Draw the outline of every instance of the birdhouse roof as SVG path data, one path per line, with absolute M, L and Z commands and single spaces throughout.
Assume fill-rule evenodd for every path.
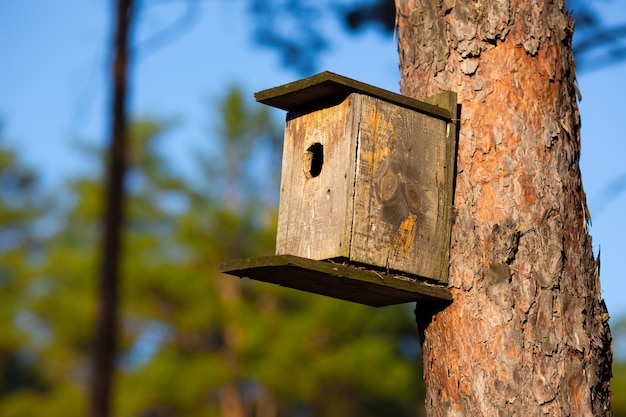
M 450 112 L 446 109 L 417 100 L 364 83 L 331 72 L 325 71 L 310 77 L 258 92 L 253 95 L 258 102 L 288 111 L 299 111 L 303 109 L 324 105 L 326 103 L 343 99 L 352 93 L 360 93 L 390 102 L 400 106 L 409 108 L 448 121 L 452 120 Z

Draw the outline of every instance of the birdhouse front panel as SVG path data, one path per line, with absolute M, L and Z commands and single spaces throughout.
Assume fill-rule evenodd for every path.
M 449 181 L 449 123 L 444 119 L 378 98 L 355 92 L 339 102 L 309 111 L 289 113 L 285 131 L 276 255 L 293 255 L 315 260 L 341 259 L 383 270 L 415 275 L 441 282 L 447 281 L 447 249 L 449 245 Z
M 352 225 L 358 121 L 360 97 L 353 95 L 333 106 L 302 113 L 289 112 L 286 125 L 284 140 L 276 253 L 294 255 L 316 260 L 342 257 L 349 258 Z

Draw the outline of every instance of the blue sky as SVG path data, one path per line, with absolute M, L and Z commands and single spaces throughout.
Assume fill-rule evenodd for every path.
M 4 122 L 3 139 L 20 152 L 25 162 L 43 172 L 48 187 L 57 187 L 66 179 L 92 169 L 80 157 L 73 144 L 77 139 L 104 145 L 106 138 L 108 46 L 110 42 L 111 1 L 66 0 L 55 2 L 47 0 L 0 1 L 0 116 Z M 259 48 L 252 40 L 250 30 L 251 20 L 246 11 L 247 2 L 243 0 L 214 0 L 201 2 L 190 30 L 157 49 L 147 47 L 145 40 L 174 22 L 184 11 L 184 2 L 159 2 L 141 13 L 136 34 L 139 56 L 134 65 L 131 104 L 133 114 L 173 118 L 179 122 L 164 141 L 164 148 L 184 173 L 191 174 L 188 168 L 193 149 L 203 142 L 215 121 L 209 109 L 229 84 L 239 83 L 250 93 L 300 78 L 299 74 L 282 67 L 278 55 L 273 51 Z M 626 285 L 623 265 L 626 203 L 626 191 L 617 195 L 609 190 L 612 181 L 626 176 L 626 142 L 621 124 L 624 114 L 622 101 L 626 94 L 626 63 L 595 72 L 579 74 L 578 80 L 583 99 L 580 105 L 583 129 L 581 169 L 593 221 L 591 230 L 596 251 L 601 246 L 603 294 L 612 317 L 626 314 Z M 391 35 L 382 35 L 372 30 L 356 36 L 345 35 L 336 23 L 330 20 L 323 27 L 336 41 L 329 52 L 322 55 L 318 70 L 328 70 L 397 92 L 399 78 L 396 47 Z M 616 2 L 609 2 L 602 5 L 609 18 L 626 20 L 626 10 Z M 284 119 L 284 113 L 276 111 L 277 120 Z

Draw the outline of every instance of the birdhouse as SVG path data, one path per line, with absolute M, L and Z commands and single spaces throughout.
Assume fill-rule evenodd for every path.
M 447 288 L 450 235 L 450 218 L 456 146 L 456 94 L 448 92 L 422 101 L 416 100 L 328 72 L 254 94 L 257 101 L 288 111 L 284 139 L 276 251 L 276 256 L 233 261 L 222 266 L 225 272 L 371 305 L 384 305 L 417 300 L 451 299 Z

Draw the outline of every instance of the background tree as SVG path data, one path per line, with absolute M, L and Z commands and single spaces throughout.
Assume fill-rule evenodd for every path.
M 367 307 L 218 274 L 218 265 L 223 259 L 273 253 L 275 236 L 277 175 L 266 167 L 279 167 L 281 134 L 264 106 L 251 105 L 240 89 L 232 87 L 216 103 L 221 122 L 212 128 L 205 146 L 195 150 L 197 177 L 190 181 L 180 177 L 163 149 L 173 122 L 145 119 L 134 121 L 129 132 L 125 243 L 121 259 L 121 296 L 119 352 L 114 378 L 112 413 L 116 415 L 151 416 L 205 415 L 210 416 L 272 416 L 308 414 L 338 416 L 353 412 L 368 416 L 388 415 L 411 416 L 424 400 L 414 320 L 405 306 L 375 310 Z M 99 218 L 104 194 L 102 180 L 104 150 L 86 146 L 82 157 L 99 169 L 67 184 L 65 204 L 56 210 L 54 234 L 43 244 L 39 262 L 16 270 L 12 283 L 19 306 L 6 304 L 9 322 L 20 316 L 28 317 L 33 326 L 14 329 L 20 343 L 8 343 L 6 353 L 25 357 L 22 382 L 0 393 L 0 415 L 5 416 L 62 414 L 81 417 L 89 410 L 85 386 L 90 371 L 91 326 L 96 314 L 96 281 L 92 278 L 98 264 Z
M 374 26 L 389 34 L 393 32 L 396 26 L 396 7 L 393 0 L 298 1 L 294 0 L 279 0 L 273 1 L 251 0 L 250 11 L 255 17 L 253 32 L 256 40 L 262 45 L 275 49 L 281 54 L 284 64 L 304 74 L 311 74 L 315 69 L 318 55 L 328 49 L 333 42 L 321 30 L 323 18 L 333 18 L 340 22 L 348 30 L 356 33 L 369 26 Z M 571 13 L 576 26 L 576 35 L 573 40 L 573 48 L 579 70 L 596 70 L 626 59 L 626 21 L 608 24 L 598 11 L 603 5 L 599 2 L 587 2 L 583 0 L 567 0 L 566 3 Z
M 267 117 L 245 103 L 252 94 L 231 91 L 206 113 L 221 111 L 218 120 L 229 120 L 231 127 L 220 124 L 206 139 L 206 147 L 193 152 L 202 156 L 199 164 L 192 169 L 193 180 L 176 175 L 175 158 L 166 151 L 172 125 L 169 121 L 138 120 L 132 130 L 126 246 L 123 254 L 124 296 L 114 409 L 117 415 L 218 415 L 225 406 L 233 413 L 295 415 L 359 412 L 375 415 L 413 415 L 423 401 L 415 328 L 406 306 L 391 309 L 373 310 L 336 301 L 220 276 L 214 270 L 221 259 L 272 252 L 275 185 L 266 187 L 272 176 L 267 167 L 279 168 L 279 161 L 265 158 L 280 152 L 270 149 L 277 140 L 267 133 L 276 129 L 256 122 Z M 87 409 L 85 398 L 96 288 L 93 274 L 97 267 L 98 218 L 102 205 L 102 150 L 97 148 L 79 157 L 93 168 L 86 174 L 78 174 L 57 193 L 59 206 L 50 204 L 33 179 L 22 183 L 30 186 L 19 188 L 0 186 L 0 207 L 11 207 L 12 215 L 0 214 L 0 241 L 18 225 L 22 238 L 0 255 L 0 309 L 4 332 L 0 336 L 0 367 L 3 383 L 0 393 L 0 416 L 53 414 L 84 415 Z M 36 179 L 13 152 L 9 164 L 1 166 L 0 177 L 22 171 Z M 624 387 L 623 365 L 617 363 L 612 388 Z M 334 16 L 346 16 L 355 2 L 346 1 Z M 56 232 L 42 244 L 42 229 Z M 615 413 L 619 416 L 620 396 L 616 390 Z M 42 216 L 38 210 L 42 201 L 48 215 Z M 237 161 L 236 166 L 220 165 L 225 160 Z M 355 12 L 369 10 L 362 3 Z M 22 219 L 18 223 L 10 220 L 14 214 Z M 317 1 L 315 7 L 331 4 Z
M 403 94 L 417 98 L 450 89 L 457 91 L 461 109 L 450 267 L 450 284 L 455 302 L 434 317 L 418 316 L 425 333 L 423 349 L 429 415 L 506 415 L 529 414 L 610 416 L 609 383 L 611 371 L 611 346 L 607 312 L 600 294 L 598 265 L 594 259 L 587 230 L 589 218 L 578 165 L 580 149 L 580 123 L 576 100 L 575 70 L 572 52 L 573 23 L 562 2 L 541 1 L 514 3 L 499 1 L 478 4 L 418 1 L 398 1 L 399 52 Z
M 90 403 L 90 416 L 95 417 L 109 417 L 111 408 L 112 377 L 116 359 L 117 348 L 118 322 L 120 256 L 123 250 L 121 237 L 124 220 L 124 211 L 127 140 L 127 102 L 130 32 L 135 10 L 132 0 L 117 0 L 115 23 L 115 35 L 112 45 L 113 57 L 111 65 L 111 91 L 110 136 L 108 167 L 106 171 L 106 181 L 102 230 L 103 237 L 100 266 L 98 312 L 96 317 L 93 347 L 93 366 L 91 378 Z

